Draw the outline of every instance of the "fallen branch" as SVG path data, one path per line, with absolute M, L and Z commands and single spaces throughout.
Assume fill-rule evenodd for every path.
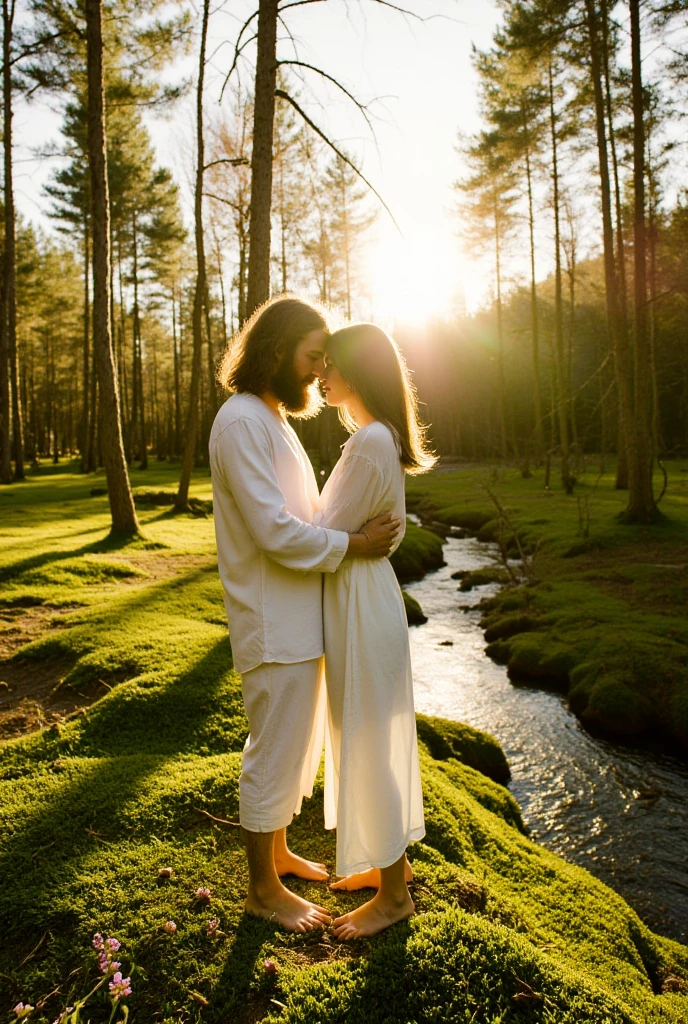
M 36 946 L 22 961 L 18 966 L 17 970 L 18 969 L 25 965 L 36 953 L 43 943 L 46 937 L 49 933 L 49 930 L 46 930 Z
M 241 827 L 240 823 L 224 819 L 214 816 L 205 810 L 200 808 L 194 808 L 195 811 L 213 821 L 221 824 L 236 827 Z

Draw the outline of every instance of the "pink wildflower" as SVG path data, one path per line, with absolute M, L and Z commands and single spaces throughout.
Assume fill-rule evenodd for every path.
M 131 994 L 131 978 L 123 978 L 121 972 L 117 971 L 114 975 L 112 980 L 109 984 L 110 993 L 113 999 L 117 1001 L 122 998 Z
M 213 919 L 206 921 L 207 935 L 209 937 L 213 937 L 216 933 L 220 923 L 218 919 Z
M 177 930 L 177 926 L 175 922 L 170 920 L 164 924 L 163 929 L 167 934 L 175 934 Z
M 28 1016 L 33 1010 L 35 1008 L 30 1004 L 24 1004 L 23 1002 L 19 1002 L 14 1008 L 13 1011 L 16 1015 L 19 1020 L 21 1020 Z
M 105 942 L 105 944 L 110 951 L 115 953 L 120 947 L 120 942 L 115 938 L 108 938 Z
M 107 973 L 109 966 L 109 961 L 108 954 L 104 951 L 99 954 L 98 961 L 98 966 L 101 973 Z
M 196 890 L 196 897 L 206 901 L 210 901 L 211 897 L 211 891 L 205 887 L 201 887 Z
M 271 974 L 277 973 L 278 969 L 277 965 L 274 960 L 270 959 L 266 959 L 264 962 L 264 969 L 266 973 Z
M 53 1021 L 53 1024 L 63 1024 L 63 1022 L 69 1015 L 74 1010 L 74 1006 L 68 1006 L 61 1012 L 58 1018 Z
M 103 937 L 101 933 L 95 933 L 92 941 L 93 947 L 97 950 L 103 950 L 104 946 L 104 942 Z

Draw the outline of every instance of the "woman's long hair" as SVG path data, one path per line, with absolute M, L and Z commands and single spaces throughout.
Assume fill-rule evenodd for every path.
M 400 446 L 400 461 L 410 475 L 415 475 L 428 471 L 438 460 L 427 446 L 426 428 L 419 419 L 417 394 L 404 359 L 394 341 L 380 328 L 372 324 L 356 324 L 336 331 L 327 340 L 326 357 L 337 369 L 359 398 L 369 413 L 390 428 L 397 438 Z M 359 427 L 345 406 L 339 409 L 340 421 L 352 434 Z
M 315 330 L 328 330 L 328 325 L 323 312 L 311 303 L 292 296 L 279 296 L 259 307 L 234 336 L 226 349 L 217 374 L 217 378 L 222 387 L 229 390 L 260 395 L 269 389 L 280 359 L 289 359 L 301 338 Z

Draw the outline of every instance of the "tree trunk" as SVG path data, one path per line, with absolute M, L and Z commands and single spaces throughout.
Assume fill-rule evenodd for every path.
M 176 311 L 175 288 L 173 284 L 172 291 L 172 316 L 173 338 L 173 368 L 174 390 L 174 437 L 173 452 L 175 456 L 179 456 L 181 452 L 181 412 L 180 379 L 179 365 L 180 357 L 178 349 L 177 336 Z
M 508 447 L 506 425 L 506 404 L 504 366 L 504 347 L 501 286 L 501 227 L 499 213 L 498 202 L 495 194 L 493 202 L 495 257 L 496 299 L 497 333 L 498 349 L 497 355 L 499 400 L 499 422 L 501 455 L 503 459 L 508 459 Z
M 145 427 L 144 391 L 143 378 L 141 326 L 139 298 L 138 263 L 138 223 L 136 211 L 134 210 L 132 224 L 133 272 L 134 303 L 133 308 L 133 354 L 134 370 L 133 379 L 132 448 L 136 447 L 133 442 L 138 432 L 139 441 L 138 454 L 140 462 L 139 468 L 143 470 L 147 469 L 147 443 Z
M 528 143 L 525 151 L 528 200 L 529 234 L 531 279 L 531 320 L 534 400 L 536 450 L 536 461 L 541 460 L 544 450 L 544 440 L 540 372 L 538 307 L 537 300 L 534 230 L 534 218 L 531 163 Z
M 651 523 L 656 516 L 656 508 L 652 486 L 652 471 L 654 456 L 652 444 L 652 369 L 647 324 L 647 244 L 645 214 L 645 129 L 642 80 L 639 0 L 629 0 L 631 27 L 631 58 L 633 126 L 634 230 L 634 310 L 635 314 L 634 379 L 634 393 L 635 463 L 629 464 L 629 500 L 624 519 L 630 522 Z
M 93 335 L 100 395 L 100 439 L 107 480 L 113 532 L 130 535 L 139 532 L 123 449 L 119 400 L 113 353 L 110 316 L 109 229 L 109 212 L 104 97 L 102 24 L 102 0 L 86 0 L 88 107 L 88 143 L 93 221 Z
M 603 227 L 603 242 L 606 302 L 608 330 L 613 351 L 619 408 L 619 444 L 618 453 L 617 488 L 623 486 L 623 467 L 635 463 L 635 436 L 633 428 L 633 398 L 631 386 L 631 372 L 627 335 L 624 329 L 620 307 L 611 210 L 611 196 L 605 120 L 605 104 L 602 89 L 603 74 L 600 57 L 597 17 L 594 0 L 585 0 L 588 37 L 590 49 L 590 68 L 594 99 Z
M 554 345 L 554 376 L 561 451 L 561 473 L 562 485 L 567 494 L 572 494 L 574 482 L 570 472 L 569 434 L 568 427 L 568 400 L 564 357 L 561 247 L 557 128 L 554 103 L 554 88 L 551 61 L 548 68 L 550 125 L 552 152 L 552 176 L 554 219 L 555 269 L 555 322 Z
M 617 246 L 616 259 L 618 295 L 618 314 L 619 332 L 624 339 L 628 339 L 628 303 L 626 277 L 626 264 L 621 195 L 614 124 L 609 59 L 609 14 L 606 0 L 602 0 L 601 8 L 602 24 L 602 60 L 604 68 L 605 98 L 614 187 L 614 205 L 615 209 Z M 628 462 L 623 418 L 619 418 L 617 446 L 619 455 L 617 462 L 616 489 L 628 489 Z
M 247 316 L 251 316 L 255 309 L 268 300 L 270 293 L 270 242 L 273 154 L 273 137 L 277 62 L 276 57 L 276 41 L 278 0 L 259 0 L 257 55 L 254 102 L 253 142 L 251 168 L 251 196 L 249 236 L 250 240 L 248 274 Z
M 187 508 L 190 481 L 195 459 L 199 420 L 199 399 L 203 338 L 203 313 L 206 288 L 206 272 L 203 227 L 203 192 L 204 158 L 203 97 L 206 47 L 209 15 L 209 0 L 204 0 L 199 59 L 196 101 L 197 131 L 196 175 L 194 204 L 196 253 L 197 269 L 192 317 L 193 345 L 188 414 L 186 426 L 180 480 L 175 502 L 178 508 Z
M 4 318 L 1 329 L 6 332 L 11 392 L 12 443 L 15 465 L 14 477 L 18 480 L 24 480 L 24 450 L 23 423 L 18 370 L 16 320 L 16 253 L 12 150 L 12 91 L 11 72 L 12 68 L 11 41 L 16 0 L 3 0 L 3 104 L 4 112 L 3 123 L 4 167 L 5 241 L 3 267 Z
M 82 370 L 83 394 L 80 428 L 80 444 L 82 472 L 88 472 L 89 407 L 90 387 L 90 301 L 89 278 L 90 270 L 88 213 L 84 217 L 84 301 L 83 324 L 83 366 Z

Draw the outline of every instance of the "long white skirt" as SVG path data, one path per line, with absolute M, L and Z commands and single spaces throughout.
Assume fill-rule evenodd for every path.
M 335 574 L 324 574 L 324 625 L 328 709 L 326 735 L 325 788 L 325 828 L 337 828 L 336 869 L 338 876 L 378 867 L 387 867 L 400 858 L 409 844 L 425 835 L 407 622 L 400 588 L 388 559 L 376 561 L 356 560 L 346 564 Z

